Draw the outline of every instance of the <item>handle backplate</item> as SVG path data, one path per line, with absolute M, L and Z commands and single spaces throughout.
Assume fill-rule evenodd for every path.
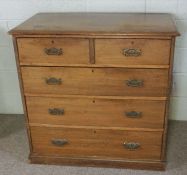
M 143 80 L 139 80 L 134 79 L 130 80 L 126 80 L 126 82 L 127 86 L 134 87 L 142 87 L 144 83 L 144 81 Z
M 133 48 L 127 48 L 123 49 L 123 52 L 122 52 L 124 56 L 129 57 L 136 57 L 141 56 L 142 52 L 141 49 Z
M 58 78 L 52 77 L 50 78 L 46 78 L 46 84 L 51 85 L 58 85 L 62 84 L 62 82 L 61 78 Z
M 140 118 L 142 116 L 142 112 L 132 111 L 128 111 L 130 112 L 125 112 L 125 115 L 129 118 Z
M 135 150 L 139 148 L 140 147 L 140 143 L 132 142 L 126 142 L 128 143 L 124 142 L 123 144 L 124 148 L 128 149 L 129 150 Z
M 68 140 L 64 139 L 52 139 L 51 142 L 53 145 L 61 147 L 62 146 L 63 146 L 68 143 Z
M 57 55 L 58 56 L 63 54 L 63 52 L 62 48 L 57 48 L 54 47 L 50 48 L 44 48 L 44 52 L 48 55 Z
M 64 115 L 64 109 L 54 108 L 49 108 L 48 111 L 50 115 Z

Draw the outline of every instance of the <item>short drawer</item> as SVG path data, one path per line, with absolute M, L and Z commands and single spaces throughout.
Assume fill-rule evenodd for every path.
M 27 94 L 31 93 L 34 94 L 48 94 L 63 95 L 61 94 L 70 95 L 87 95 L 110 96 L 166 96 L 168 88 L 168 69 L 135 69 L 113 68 L 87 68 L 47 67 L 21 67 L 22 74 L 24 87 L 24 92 Z
M 126 66 L 131 65 L 163 65 L 168 65 L 169 63 L 170 51 L 170 40 L 145 39 L 96 39 L 95 42 L 95 46 L 96 64 L 107 65 L 117 65 L 121 66 L 126 65 Z
M 154 132 L 132 131 L 119 130 L 101 129 L 96 129 L 74 128 L 59 128 L 47 127 L 31 126 L 31 135 L 33 148 L 33 152 L 35 155 L 46 156 L 66 156 L 77 157 L 75 156 L 84 157 L 104 157 L 126 159 L 148 159 L 159 160 L 161 152 L 162 132 Z
M 30 123 L 49 124 L 58 125 L 81 126 L 99 126 L 110 127 L 145 128 L 163 128 L 165 108 L 165 101 L 145 100 L 130 100 L 116 99 L 82 98 L 75 98 L 65 97 L 61 98 L 33 97 L 26 97 L 26 101 L 29 120 Z
M 81 39 L 59 38 L 19 38 L 17 40 L 19 56 L 20 64 L 23 65 L 41 65 L 54 66 L 70 64 L 88 64 L 89 62 L 89 43 L 87 39 Z

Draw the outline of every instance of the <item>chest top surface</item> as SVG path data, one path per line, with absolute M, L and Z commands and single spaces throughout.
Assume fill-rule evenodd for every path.
M 50 34 L 54 34 L 83 35 L 87 34 L 90 35 L 161 35 L 176 36 L 180 34 L 177 31 L 174 23 L 170 14 L 161 14 L 147 13 L 149 14 L 141 13 L 40 13 L 35 15 L 20 25 L 10 31 L 9 33 L 15 35 L 28 35 L 43 34 L 41 35 Z

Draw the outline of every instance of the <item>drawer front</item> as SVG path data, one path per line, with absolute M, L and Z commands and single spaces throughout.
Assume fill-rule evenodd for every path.
M 170 40 L 166 40 L 146 39 L 96 39 L 95 44 L 95 46 L 96 64 L 113 65 L 120 65 L 118 66 L 125 65 L 168 65 L 169 63 L 170 51 Z
M 45 65 L 54 66 L 70 64 L 88 64 L 89 62 L 89 43 L 87 39 L 79 39 L 59 38 L 19 38 L 21 39 L 17 39 L 19 54 L 20 64 L 24 65 Z
M 65 128 L 41 127 L 31 126 L 31 133 L 33 148 L 33 153 L 37 155 L 67 156 L 76 157 L 76 156 L 87 157 L 106 157 L 130 159 L 150 159 L 159 160 L 160 158 L 161 148 L 162 132 L 142 132 L 118 130 L 100 129 L 93 129 L 71 128 Z
M 30 123 L 51 124 L 57 125 L 61 125 L 88 126 L 97 126 L 114 127 L 151 128 L 163 128 L 164 117 L 165 107 L 165 101 L 138 100 L 131 100 L 109 99 L 73 98 L 58 98 L 36 97 L 26 97 L 26 101 L 29 120 Z
M 131 96 L 166 96 L 168 81 L 168 69 L 135 69 L 113 68 L 73 68 L 51 67 L 21 67 L 22 73 L 24 88 L 25 93 L 44 94 L 50 94 L 83 95 L 97 95 L 104 96 L 102 95 Z

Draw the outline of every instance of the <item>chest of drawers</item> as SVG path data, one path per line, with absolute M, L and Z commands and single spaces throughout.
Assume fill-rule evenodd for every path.
M 165 158 L 169 97 L 172 80 L 172 67 L 175 37 L 179 35 L 169 14 L 139 14 L 109 13 L 43 13 L 36 15 L 17 27 L 10 31 L 13 36 L 23 102 L 26 119 L 26 123 L 30 145 L 30 163 L 57 164 L 118 167 L 161 170 L 165 168 Z

